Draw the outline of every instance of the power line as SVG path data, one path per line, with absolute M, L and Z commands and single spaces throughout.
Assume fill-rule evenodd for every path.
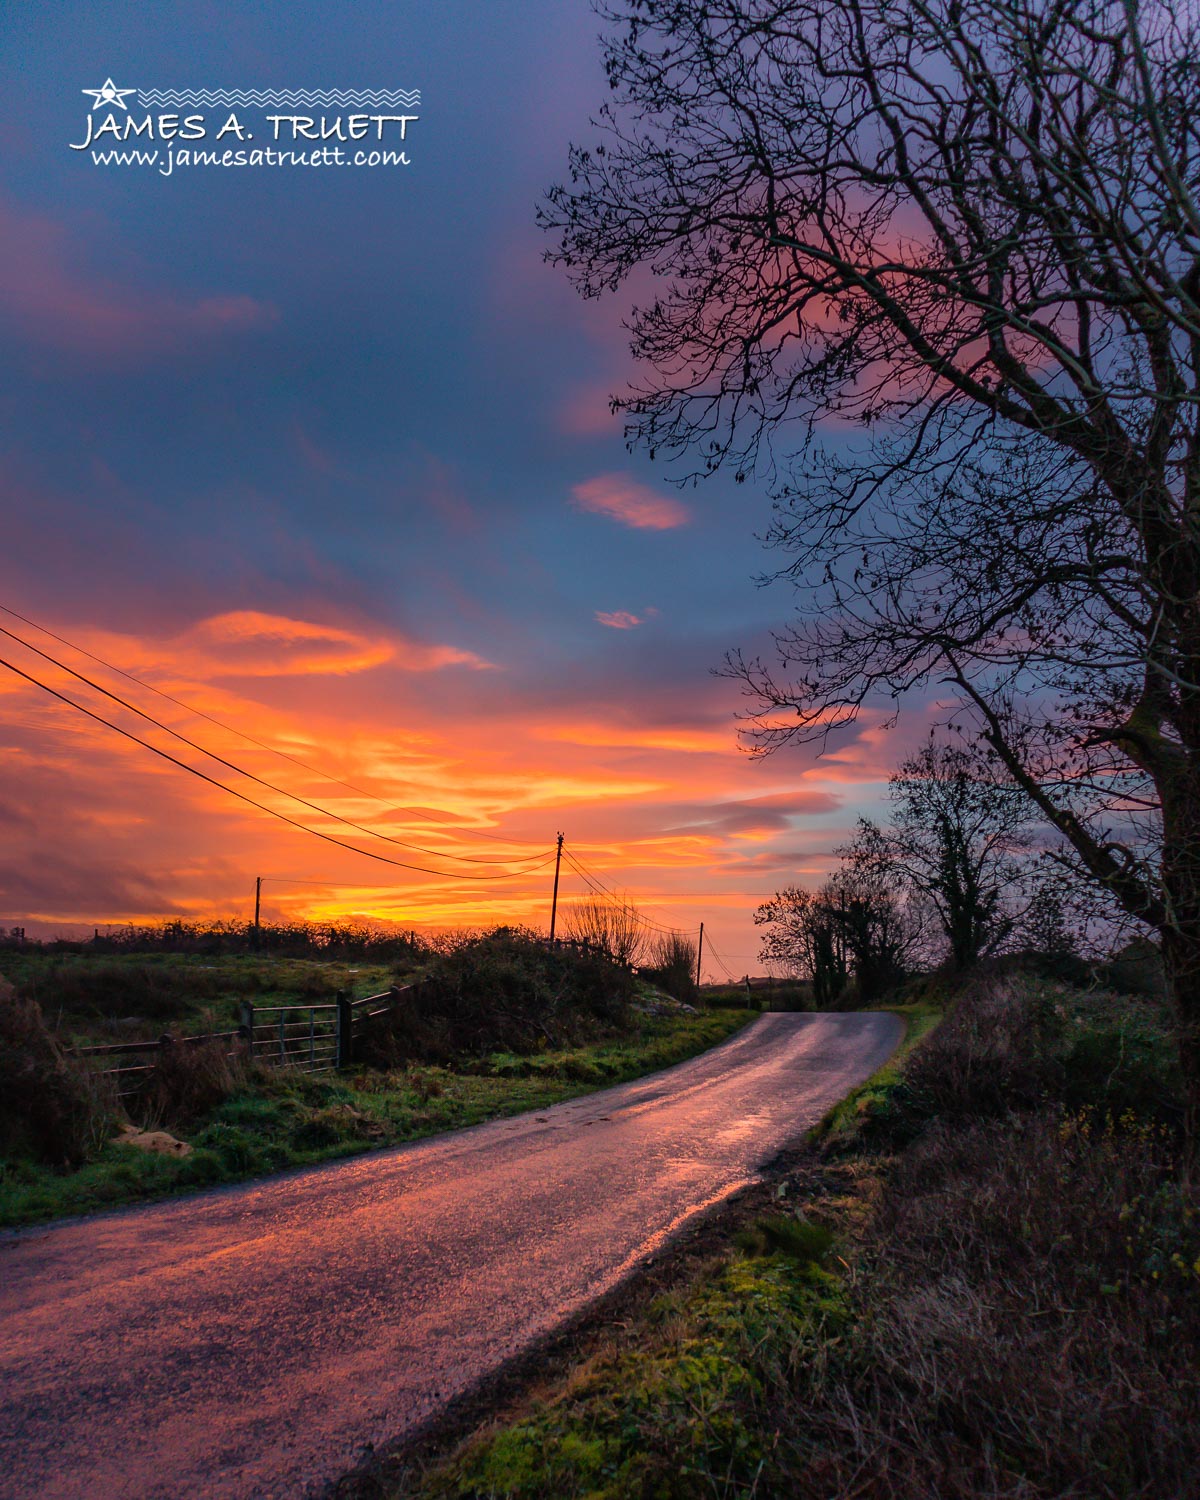
M 640 910 L 594 878 L 568 853 L 565 856 L 571 866 L 593 893 L 606 898 L 619 909 L 634 917 L 640 925 L 669 934 L 680 933 L 680 929 L 663 927 L 643 916 Z
M 574 853 L 568 850 L 564 854 L 575 870 L 596 893 L 608 896 L 613 902 L 627 911 L 636 914 L 645 926 L 658 927 L 665 932 L 680 932 L 685 929 L 658 923 L 643 914 L 642 908 L 634 905 L 605 884 L 599 875 L 585 867 Z
M 713 942 L 710 935 L 706 934 L 708 951 L 717 960 L 718 964 L 728 980 L 736 984 L 736 978 L 729 967 L 719 950 Z
M 657 909 L 652 907 L 637 906 L 629 908 L 635 910 L 643 922 L 649 926 L 659 926 L 662 931 L 673 933 L 686 932 L 693 933 L 698 929 L 682 929 L 670 924 L 669 919 L 663 924 L 656 924 L 653 918 L 642 915 L 645 910 L 653 911 Z M 615 900 L 619 902 L 623 899 L 605 886 L 598 875 L 591 871 L 592 877 L 603 890 Z M 576 872 L 583 874 L 582 870 Z
M 93 653 L 6 605 L 0 604 L 0 610 L 122 677 L 239 738 L 323 779 L 376 802 L 391 812 L 409 812 L 444 827 L 438 818 L 418 807 L 400 808 L 390 804 L 376 793 L 347 782 L 305 761 L 256 738 L 241 730 L 191 705 Z M 502 843 L 512 843 L 507 837 L 476 829 L 474 836 Z
M 471 875 L 464 872 L 440 871 L 398 860 L 357 846 L 301 822 L 248 796 L 244 793 L 222 782 L 70 698 L 7 660 L 0 658 L 0 665 L 74 709 L 207 783 L 301 831 L 346 850 L 389 865 L 432 875 L 439 878 L 478 881 L 492 881 L 530 874 L 550 863 L 555 855 L 549 854 L 541 865 L 529 870 L 490 875 Z
M 639 908 L 626 900 L 606 886 L 577 860 L 570 851 L 564 851 L 564 856 L 573 869 L 595 894 L 604 896 L 619 908 L 631 915 L 642 925 L 651 930 L 674 936 L 690 935 L 696 929 L 683 929 L 658 923 L 644 916 Z
M 184 744 L 249 780 L 318 813 L 374 838 L 436 858 L 456 859 L 462 862 L 494 864 L 518 864 L 541 858 L 547 851 L 525 856 L 514 856 L 508 860 L 475 858 L 427 848 L 386 834 L 338 814 L 299 795 L 288 791 L 241 767 L 177 731 L 130 702 L 0 625 L 0 633 L 97 691 Z

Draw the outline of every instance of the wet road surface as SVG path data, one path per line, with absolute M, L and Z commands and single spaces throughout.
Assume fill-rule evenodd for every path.
M 545 1110 L 262 1182 L 47 1228 L 0 1235 L 0 1496 L 32 1500 L 301 1496 L 353 1466 L 365 1445 L 396 1438 L 630 1272 L 693 1214 L 727 1196 L 888 1057 L 902 1034 L 898 1017 L 876 1014 L 767 1014 L 726 1044 L 663 1073 Z

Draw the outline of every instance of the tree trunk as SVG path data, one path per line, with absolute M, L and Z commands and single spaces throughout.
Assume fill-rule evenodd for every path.
M 1163 957 L 1168 993 L 1174 1009 L 1178 1049 L 1184 1089 L 1186 1135 L 1194 1151 L 1197 1143 L 1197 1130 L 1200 1125 L 1200 921 L 1178 923 L 1163 934 Z
M 1174 1009 L 1178 1047 L 1184 1090 L 1186 1135 L 1192 1152 L 1200 1141 L 1200 931 L 1200 756 L 1192 757 L 1163 798 L 1163 851 L 1162 878 L 1168 916 L 1161 933 L 1163 958 L 1168 994 Z

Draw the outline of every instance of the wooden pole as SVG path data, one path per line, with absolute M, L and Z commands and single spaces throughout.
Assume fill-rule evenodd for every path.
M 701 965 L 703 949 L 704 933 L 704 922 L 700 922 L 695 981 L 697 989 L 700 987 L 701 974 Z
M 254 930 L 256 938 L 259 934 L 260 928 L 260 916 L 262 876 L 257 876 L 256 881 L 255 906 L 254 917 Z
M 552 907 L 550 927 L 550 942 L 552 946 L 555 939 L 557 906 L 561 861 L 564 838 L 564 834 L 560 831 L 557 835 L 557 846 L 552 901 Z
M 247 1047 L 247 1056 L 252 1058 L 254 1054 L 255 1012 L 254 1004 L 247 1001 L 242 1001 L 240 1007 L 240 1020 L 239 1033 L 246 1043 Z

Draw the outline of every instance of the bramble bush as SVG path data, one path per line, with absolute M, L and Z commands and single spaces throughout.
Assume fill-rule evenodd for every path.
M 409 1059 L 438 1062 L 461 1056 L 506 1052 L 522 1055 L 567 1046 L 617 1032 L 628 1023 L 636 986 L 629 969 L 600 954 L 567 947 L 552 949 L 533 932 L 518 928 L 498 928 L 491 932 L 466 936 L 451 945 L 431 963 L 418 986 L 403 996 L 386 1015 L 366 1025 L 356 1047 L 357 1060 L 386 1067 Z

